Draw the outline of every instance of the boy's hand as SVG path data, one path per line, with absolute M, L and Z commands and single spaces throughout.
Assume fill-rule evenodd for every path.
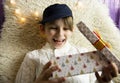
M 49 80 L 50 76 L 51 78 L 52 72 L 53 72 L 60 69 L 59 68 L 58 66 L 49 67 L 51 66 L 51 62 L 48 62 L 43 68 L 42 72 L 41 73 L 38 78 L 37 78 L 35 83 L 61 83 L 65 81 L 65 78 L 63 77 L 55 79 L 53 79 Z
M 110 82 L 112 79 L 113 78 L 118 76 L 118 68 L 116 64 L 112 62 L 110 62 L 110 64 L 106 67 L 104 67 L 102 71 L 102 75 L 100 76 L 97 71 L 95 74 L 96 76 L 98 81 L 100 82 L 98 83 L 103 83 Z

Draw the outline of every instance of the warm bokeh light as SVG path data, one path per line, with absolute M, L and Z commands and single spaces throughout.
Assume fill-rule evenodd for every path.
M 39 12 L 37 11 L 34 12 L 35 17 L 39 17 Z
M 26 22 L 26 18 L 22 17 L 21 16 L 20 21 L 21 23 L 25 23 Z
M 10 0 L 10 2 L 12 5 L 16 5 L 16 4 L 15 0 Z
M 21 15 L 21 13 L 20 9 L 15 9 L 15 14 L 20 15 Z

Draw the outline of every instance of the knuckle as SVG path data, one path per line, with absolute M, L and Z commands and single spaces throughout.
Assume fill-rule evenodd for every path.
M 51 73 L 52 72 L 58 69 L 57 68 L 56 66 L 52 67 L 51 67 L 50 71 L 51 69 Z

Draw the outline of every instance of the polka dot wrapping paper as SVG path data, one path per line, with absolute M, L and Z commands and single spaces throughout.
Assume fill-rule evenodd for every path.
M 93 72 L 102 70 L 102 67 L 107 65 L 107 62 L 104 60 L 103 59 L 102 55 L 103 56 L 100 52 L 96 51 L 90 51 L 92 52 L 88 52 L 79 54 L 67 55 L 68 56 L 54 57 L 52 59 L 53 65 L 58 65 L 60 68 L 60 70 L 53 72 L 53 78 L 64 77 L 68 77 L 76 75 L 84 74 Z

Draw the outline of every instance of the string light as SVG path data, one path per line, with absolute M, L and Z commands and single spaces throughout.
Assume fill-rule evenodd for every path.
M 16 4 L 15 0 L 10 0 L 10 2 L 12 5 L 16 5 Z
M 78 1 L 78 6 L 83 7 L 83 3 L 80 1 Z
M 20 21 L 21 23 L 25 23 L 26 22 L 26 18 L 22 17 L 21 16 Z
M 20 9 L 15 9 L 15 14 L 17 15 L 21 15 Z
M 40 16 L 38 11 L 34 11 L 33 14 L 35 18 L 35 20 L 39 20 L 39 18 Z
M 19 16 L 20 22 L 25 23 L 27 19 L 24 17 L 22 17 L 22 14 L 20 9 L 15 9 L 15 12 L 14 12 L 17 16 L 18 18 Z M 33 11 L 35 12 L 32 11 L 36 21 L 37 20 L 38 20 L 40 15 L 38 11 Z M 76 4 L 75 8 L 79 6 L 79 7 L 83 7 L 83 5 L 80 0 L 78 0 Z M 12 5 L 16 5 L 16 4 L 15 0 L 10 0 L 10 4 Z M 27 0 L 26 1 L 27 3 Z
M 84 8 L 84 7 L 83 3 L 79 0 L 76 2 L 75 9 L 77 9 L 77 7 Z
M 35 17 L 39 17 L 39 15 L 38 11 L 35 11 L 34 14 Z

